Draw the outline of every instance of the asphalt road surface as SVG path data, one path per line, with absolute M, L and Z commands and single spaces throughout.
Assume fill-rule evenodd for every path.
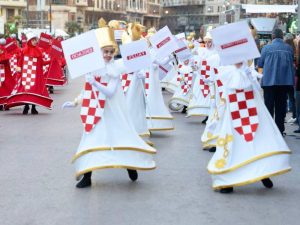
M 70 82 L 68 86 L 61 88 L 57 88 L 52 96 L 54 99 L 53 110 L 49 111 L 38 107 L 40 115 L 22 115 L 22 108 L 16 108 L 0 113 L 0 225 L 7 225 L 188 225 L 299 225 L 300 210 L 300 135 L 294 137 L 291 132 L 298 127 L 288 125 L 288 135 L 285 139 L 293 152 L 291 156 L 292 172 L 273 178 L 274 188 L 270 190 L 264 188 L 261 183 L 257 183 L 235 189 L 234 193 L 226 195 L 213 191 L 211 187 L 211 179 L 206 169 L 207 163 L 213 154 L 202 150 L 200 138 L 204 128 L 200 121 L 204 118 L 186 118 L 182 113 L 174 113 L 176 130 L 172 131 L 155 132 L 151 138 L 158 152 L 156 156 L 157 169 L 152 171 L 140 172 L 138 182 L 132 183 L 129 179 L 126 171 L 119 169 L 100 170 L 93 173 L 92 179 L 93 183 L 91 188 L 83 189 L 75 189 L 74 167 L 71 163 L 71 159 L 80 141 L 82 130 L 79 114 L 79 107 L 75 109 L 62 110 L 61 106 L 64 101 L 72 100 L 78 95 L 83 84 L 81 78 Z M 165 94 L 166 99 L 170 98 L 170 94 Z

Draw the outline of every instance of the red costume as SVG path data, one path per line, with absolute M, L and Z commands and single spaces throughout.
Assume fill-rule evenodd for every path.
M 0 53 L 0 105 L 5 105 L 8 97 L 9 97 L 13 89 L 15 82 L 14 78 L 12 76 L 10 68 L 9 59 L 9 55 L 6 53 L 5 48 L 6 47 L 0 46 L 0 51 L 3 53 Z
M 61 42 L 57 40 L 53 40 L 50 52 L 51 58 L 52 59 L 51 62 L 48 73 L 47 80 L 47 85 L 56 86 L 63 86 L 66 82 L 66 80 L 64 74 L 63 69 L 66 64 L 63 54 L 62 45 L 61 47 Z
M 39 47 L 33 45 L 30 38 L 27 45 L 23 50 L 20 55 L 17 66 L 21 68 L 21 72 L 16 73 L 18 77 L 21 81 L 13 94 L 13 95 L 8 98 L 6 107 L 9 108 L 22 105 L 30 104 L 42 106 L 51 109 L 51 104 L 53 100 L 49 96 L 48 91 L 46 87 L 46 82 L 45 78 L 43 74 L 43 66 L 49 64 L 49 61 L 44 61 L 42 53 Z

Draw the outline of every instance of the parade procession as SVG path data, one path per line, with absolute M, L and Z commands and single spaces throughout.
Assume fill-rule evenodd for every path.
M 30 28 L 23 31 L 20 37 L 12 35 L 0 39 L 0 113 L 1 185 L 0 210 L 11 209 L 8 215 L 2 214 L 3 224 L 218 224 L 298 224 L 294 213 L 299 210 L 299 151 L 300 106 L 298 61 L 294 58 L 299 44 L 292 46 L 286 41 L 288 37 L 278 26 L 271 30 L 272 40 L 263 46 L 259 46 L 257 28 L 245 20 L 231 22 L 209 27 L 201 34 L 197 32 L 176 32 L 167 25 L 158 27 L 144 25 L 135 21 L 109 20 L 97 17 L 97 26 L 70 37 Z M 274 214 L 290 207 L 289 218 Z

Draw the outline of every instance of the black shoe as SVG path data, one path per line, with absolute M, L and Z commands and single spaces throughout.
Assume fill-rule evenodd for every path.
M 49 86 L 49 88 L 48 89 L 50 94 L 53 94 L 54 92 L 54 87 L 53 86 Z
M 136 181 L 138 178 L 138 174 L 136 170 L 132 170 L 128 169 L 127 170 L 129 177 L 132 181 Z
M 206 124 L 207 120 L 208 120 L 208 116 L 200 123 L 205 124 Z
M 182 112 L 180 113 L 186 113 L 187 111 L 187 106 L 184 106 Z
M 37 112 L 35 105 L 32 105 L 31 114 L 35 114 L 34 115 L 38 114 L 38 110 Z
M 220 189 L 220 193 L 225 194 L 232 193 L 233 191 L 233 187 L 227 187 L 229 188 L 224 188 Z
M 293 133 L 300 133 L 300 129 L 293 131 Z
M 0 105 L 0 111 L 3 111 L 4 110 L 4 106 L 2 105 Z
M 212 147 L 207 151 L 212 152 L 216 152 L 216 147 Z
M 77 183 L 76 187 L 79 188 L 83 188 L 90 187 L 91 185 L 91 178 L 92 172 L 87 172 L 89 173 L 84 174 L 84 176 L 81 181 Z
M 272 188 L 273 186 L 273 182 L 269 179 L 271 178 L 267 178 L 262 180 L 261 180 L 263 184 L 266 188 Z
M 26 104 L 23 110 L 23 115 L 27 115 L 29 110 L 29 106 L 30 105 Z

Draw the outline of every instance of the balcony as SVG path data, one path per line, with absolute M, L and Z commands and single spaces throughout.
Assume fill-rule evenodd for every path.
M 88 5 L 88 1 L 86 0 L 76 0 L 75 4 L 77 5 L 75 6 L 87 7 Z
M 205 4 L 205 0 L 167 0 L 163 3 L 163 7 L 168 7 L 181 6 L 198 5 L 203 5 Z
M 26 7 L 26 1 L 24 0 L 0 0 L 0 4 L 3 8 L 3 6 L 14 7 Z

